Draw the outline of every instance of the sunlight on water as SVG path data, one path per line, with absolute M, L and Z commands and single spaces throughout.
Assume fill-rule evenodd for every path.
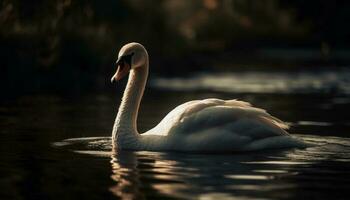
M 286 173 L 289 171 L 281 170 L 254 170 L 254 172 L 263 173 L 271 173 L 275 174 L 276 172 L 276 174 L 281 173 Z
M 167 78 L 159 77 L 152 80 L 151 85 L 156 88 L 178 90 L 190 90 L 208 90 L 224 92 L 257 93 L 331 93 L 350 94 L 350 70 L 345 68 L 335 71 L 324 71 L 318 72 L 310 71 L 288 72 L 238 72 L 234 73 L 230 72 L 226 73 L 205 73 L 198 75 L 191 76 L 187 78 Z M 339 100 L 338 102 L 349 102 L 348 98 Z
M 224 177 L 232 179 L 251 180 L 266 180 L 274 178 L 271 176 L 255 175 L 227 175 Z
M 331 126 L 332 124 L 333 123 L 326 122 L 322 122 L 306 121 L 300 121 L 296 124 L 301 125 L 305 125 L 309 126 L 307 125 L 318 126 Z
M 244 162 L 247 164 L 260 164 L 275 165 L 297 165 L 312 164 L 308 162 L 292 161 L 254 161 L 252 162 Z
M 314 146 L 303 149 L 296 149 L 228 154 L 194 154 L 170 152 L 152 152 L 142 151 L 138 152 L 124 151 L 112 153 L 111 138 L 107 137 L 67 139 L 53 144 L 55 147 L 62 148 L 77 153 L 87 154 L 96 157 L 109 157 L 111 164 L 111 179 L 116 183 L 110 186 L 109 191 L 116 196 L 122 199 L 143 199 L 149 195 L 161 198 L 171 197 L 177 199 L 281 199 L 294 197 L 296 188 L 308 183 L 312 188 L 323 189 L 330 187 L 327 182 L 313 183 L 317 181 L 348 181 L 343 178 L 333 178 L 342 171 L 338 168 L 323 169 L 328 162 L 339 163 L 350 161 L 350 139 L 335 137 L 325 137 L 305 135 L 296 135 L 307 142 L 312 142 Z

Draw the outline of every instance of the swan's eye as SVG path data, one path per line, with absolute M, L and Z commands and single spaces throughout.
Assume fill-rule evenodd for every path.
M 124 59 L 127 64 L 129 64 L 130 67 L 131 65 L 132 55 L 133 57 L 134 53 L 130 53 L 132 54 L 126 55 Z
M 124 63 L 127 63 L 130 67 L 131 65 L 132 56 L 134 55 L 134 52 L 133 52 L 130 54 L 119 57 L 119 59 L 117 61 L 117 65 Z

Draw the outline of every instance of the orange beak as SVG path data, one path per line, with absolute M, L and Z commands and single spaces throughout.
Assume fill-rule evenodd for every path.
M 127 75 L 130 70 L 130 65 L 125 62 L 121 61 L 123 62 L 117 62 L 118 67 L 116 72 L 112 78 L 111 79 L 112 84 L 113 82 L 118 81 L 124 77 L 126 75 Z

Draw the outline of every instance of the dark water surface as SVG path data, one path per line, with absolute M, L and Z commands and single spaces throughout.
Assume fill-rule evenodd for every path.
M 176 84 L 169 86 L 165 79 L 157 79 L 164 82 L 158 87 L 160 81 L 147 90 L 142 104 L 139 119 L 139 130 L 144 131 L 158 123 L 163 116 L 177 105 L 189 100 L 213 97 L 227 99 L 236 98 L 250 102 L 254 105 L 266 109 L 272 114 L 292 124 L 290 132 L 316 145 L 306 149 L 297 149 L 229 154 L 204 154 L 144 152 L 119 152 L 111 153 L 110 135 L 120 98 L 117 94 L 94 94 L 72 97 L 52 95 L 30 95 L 0 104 L 1 145 L 0 180 L 0 199 L 220 199 L 347 199 L 350 195 L 350 118 L 349 110 L 350 98 L 347 85 L 349 81 L 347 76 L 324 75 L 331 80 L 333 85 L 330 89 L 321 86 L 329 82 L 312 82 L 315 87 L 300 93 L 295 89 L 273 90 L 274 85 L 281 88 L 281 80 L 272 79 L 268 91 L 257 93 L 251 90 L 219 91 L 212 88 L 192 88 L 185 91 L 180 89 L 176 90 Z M 298 81 L 294 86 L 303 88 L 303 82 Z M 332 76 L 338 77 L 342 84 L 337 85 L 337 79 Z M 254 78 L 247 85 L 254 86 Z M 296 80 L 290 77 L 289 81 Z

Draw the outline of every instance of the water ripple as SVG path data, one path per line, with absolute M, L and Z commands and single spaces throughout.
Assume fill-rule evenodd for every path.
M 306 141 L 314 143 L 314 146 L 303 149 L 289 149 L 285 150 L 228 154 L 193 154 L 170 152 L 148 152 L 144 151 L 136 152 L 127 151 L 111 152 L 111 137 L 69 139 L 54 144 L 54 146 L 75 152 L 92 155 L 98 157 L 103 156 L 111 158 L 111 178 L 115 183 L 108 188 L 113 194 L 122 199 L 144 199 L 148 198 L 173 199 L 278 199 L 327 198 L 327 194 L 323 193 L 315 194 L 309 191 L 325 191 L 330 189 L 347 190 L 350 182 L 345 176 L 350 168 L 346 163 L 350 163 L 350 139 L 335 137 L 324 137 L 305 135 L 296 135 Z M 304 193 L 298 193 L 299 189 Z

